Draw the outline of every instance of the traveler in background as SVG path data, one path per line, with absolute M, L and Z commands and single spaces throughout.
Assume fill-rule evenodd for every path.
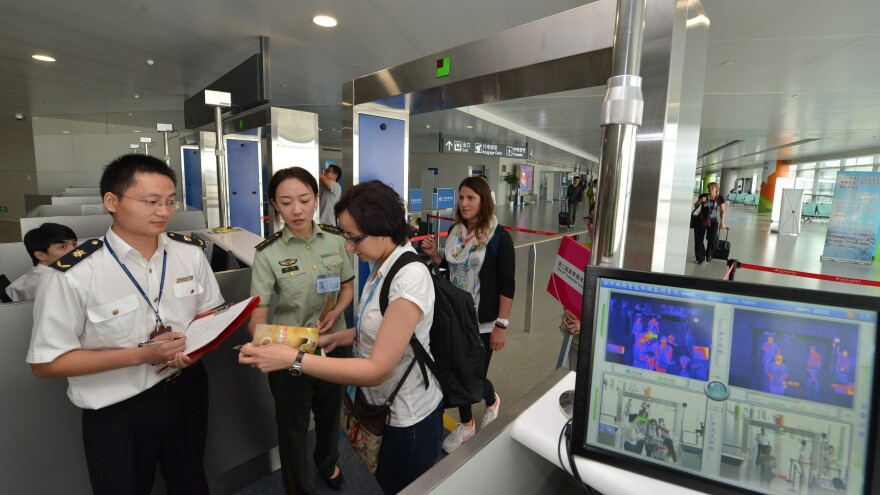
M 593 179 L 592 181 L 588 181 L 587 186 L 586 195 L 588 199 L 588 205 L 589 211 L 593 211 L 595 207 L 598 179 Z
M 485 352 L 483 376 L 484 399 L 487 407 L 481 422 L 481 428 L 485 427 L 497 417 L 500 409 L 500 399 L 487 375 L 492 353 L 503 349 L 506 343 L 510 312 L 515 290 L 515 254 L 512 238 L 506 230 L 499 228 L 487 182 L 477 177 L 467 177 L 459 186 L 459 196 L 456 214 L 457 223 L 451 227 L 444 250 L 439 250 L 434 236 L 428 236 L 421 245 L 424 252 L 430 255 L 433 264 L 448 268 L 450 281 L 458 288 L 471 294 L 475 303 L 481 338 Z M 451 453 L 474 435 L 476 430 L 471 406 L 459 407 L 460 423 L 443 442 L 444 451 Z M 500 236 L 495 242 L 497 250 L 492 249 L 494 236 Z
M 343 359 L 310 355 L 282 344 L 259 346 L 247 344 L 241 348 L 239 363 L 252 365 L 264 372 L 290 369 L 293 374 L 300 373 L 336 383 L 361 386 L 368 402 L 375 405 L 383 404 L 400 380 L 415 357 L 409 341 L 413 334 L 430 353 L 430 331 L 433 321 L 435 296 L 432 280 L 426 266 L 420 262 L 403 266 L 393 279 L 386 282 L 383 277 L 402 253 L 416 251 L 409 245 L 403 200 L 390 187 L 378 181 L 369 181 L 354 186 L 343 195 L 335 208 L 346 249 L 373 265 L 357 307 L 355 328 L 322 335 L 318 343 L 328 354 L 341 346 L 353 346 L 354 358 Z M 378 457 L 377 481 L 386 494 L 397 493 L 430 468 L 439 456 L 442 437 L 442 390 L 433 374 L 427 373 L 428 386 L 422 373 L 412 372 L 407 377 L 393 403 Z M 380 310 L 379 293 L 383 283 L 389 283 L 389 303 L 383 317 Z
M 313 175 L 302 167 L 292 167 L 277 171 L 268 183 L 268 200 L 284 223 L 283 229 L 257 245 L 253 263 L 251 295 L 261 297 L 260 306 L 254 310 L 247 328 L 253 338 L 257 324 L 267 323 L 272 295 L 277 292 L 278 302 L 272 324 L 318 328 L 321 333 L 345 331 L 344 311 L 352 301 L 354 272 L 350 257 L 345 251 L 345 242 L 336 228 L 316 224 L 313 219 L 318 200 L 318 185 Z M 338 464 L 339 421 L 342 408 L 343 386 L 306 375 L 293 376 L 286 369 L 269 373 L 268 382 L 274 399 L 283 482 L 287 494 L 318 494 L 310 482 L 307 454 L 307 437 L 312 412 L 315 420 L 315 444 L 314 459 L 317 470 L 331 488 L 338 490 L 344 486 L 344 478 Z M 333 357 L 351 357 L 351 348 L 343 345 L 329 354 Z M 333 308 L 321 318 L 324 307 Z
M 168 493 L 208 494 L 203 459 L 207 437 L 208 379 L 203 364 L 184 355 L 187 339 L 183 332 L 196 315 L 221 304 L 224 300 L 199 241 L 187 236 L 164 233 L 179 203 L 175 194 L 176 176 L 170 167 L 156 157 L 132 154 L 119 157 L 105 168 L 99 184 L 104 206 L 114 218 L 102 241 L 94 238 L 56 261 L 39 286 L 34 307 L 34 325 L 27 359 L 35 375 L 42 378 L 68 377 L 68 394 L 74 404 L 82 409 L 82 429 L 85 457 L 94 494 L 150 494 L 159 463 Z
M 320 210 L 319 217 L 320 223 L 332 226 L 336 224 L 336 217 L 334 211 L 335 205 L 339 200 L 342 194 L 342 190 L 339 181 L 342 176 L 342 172 L 341 168 L 333 164 L 329 164 L 325 169 L 318 177 L 320 181 Z
M 715 250 L 717 246 L 719 229 L 727 228 L 726 221 L 726 209 L 725 198 L 719 194 L 719 184 L 711 181 L 708 185 L 708 193 L 700 194 L 693 206 L 694 210 L 700 206 L 700 222 L 694 229 L 695 255 L 697 264 L 701 264 L 705 261 L 712 261 Z
M 575 176 L 567 189 L 567 196 L 569 216 L 569 222 L 568 229 L 573 231 L 573 224 L 575 217 L 576 219 L 578 205 L 582 202 L 584 191 L 580 184 L 580 176 Z
M 27 232 L 23 239 L 24 245 L 33 262 L 33 268 L 29 271 L 14 281 L 6 288 L 6 292 L 13 302 L 28 301 L 34 299 L 40 281 L 44 274 L 52 270 L 49 265 L 74 249 L 77 243 L 77 237 L 73 230 L 64 225 L 53 223 L 45 223 Z

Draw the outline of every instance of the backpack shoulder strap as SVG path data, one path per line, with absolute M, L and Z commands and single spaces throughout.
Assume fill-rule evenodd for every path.
M 417 262 L 421 262 L 421 258 L 415 253 L 407 251 L 401 254 L 391 267 L 385 276 L 380 290 L 379 301 L 380 311 L 383 317 L 389 303 L 388 296 L 389 298 L 390 284 L 401 268 L 411 263 Z
M 391 267 L 385 276 L 379 297 L 380 311 L 383 317 L 389 303 L 390 284 L 400 269 L 409 264 L 417 262 L 422 263 L 421 258 L 415 253 L 407 251 L 401 254 Z M 418 362 L 420 370 L 423 376 L 426 390 L 429 386 L 426 367 L 436 376 L 440 376 L 436 365 L 427 352 L 418 340 L 415 335 L 411 335 L 410 344 L 414 351 L 415 358 L 413 362 Z M 412 369 L 412 362 L 409 368 Z
M 504 228 L 500 223 L 496 227 L 488 246 L 494 258 L 497 259 L 498 255 L 498 252 L 500 248 L 500 243 L 503 230 L 504 232 Z

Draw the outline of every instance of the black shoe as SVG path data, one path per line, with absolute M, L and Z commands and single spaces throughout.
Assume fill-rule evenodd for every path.
M 703 263 L 703 261 L 702 260 L 698 260 L 695 262 L 699 265 L 702 265 Z
M 713 258 L 711 256 L 707 256 L 706 259 L 707 262 L 711 262 Z
M 337 476 L 333 478 L 326 478 L 326 483 L 334 490 L 341 491 L 344 487 L 344 478 L 341 467 Z

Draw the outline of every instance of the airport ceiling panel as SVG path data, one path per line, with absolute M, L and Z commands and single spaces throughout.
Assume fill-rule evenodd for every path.
M 85 132 L 102 126 L 122 132 L 140 125 L 139 115 L 154 112 L 180 112 L 185 95 L 193 94 L 258 50 L 259 35 L 271 37 L 273 104 L 320 113 L 322 146 L 338 147 L 341 134 L 340 92 L 344 82 L 588 3 L 584 0 L 316 0 L 309 2 L 258 0 L 208 0 L 139 2 L 70 0 L 0 0 L 0 118 L 17 112 L 44 117 L 82 119 L 82 126 L 36 125 L 35 132 L 57 133 L 63 130 Z M 710 25 L 700 154 L 741 138 L 743 142 L 723 150 L 724 164 L 749 167 L 772 155 L 798 160 L 835 153 L 853 154 L 880 147 L 880 65 L 875 62 L 880 51 L 880 0 L 702 0 Z M 512 122 L 513 131 L 485 121 L 470 131 L 467 115 L 459 111 L 433 117 L 449 134 L 481 133 L 484 138 L 511 139 L 525 129 L 547 135 L 549 140 L 588 151 L 597 149 L 600 130 L 592 116 L 601 100 L 602 89 L 580 94 L 512 101 L 482 108 L 501 121 Z M 319 29 L 310 19 L 320 12 L 339 17 L 339 28 Z M 565 153 L 554 147 L 535 144 L 533 151 L 566 160 Z M 30 54 L 47 51 L 59 60 L 50 66 L 33 61 Z M 819 140 L 754 156 L 760 150 L 803 139 Z M 416 132 L 426 141 L 438 128 Z M 100 114 L 112 114 L 101 124 Z

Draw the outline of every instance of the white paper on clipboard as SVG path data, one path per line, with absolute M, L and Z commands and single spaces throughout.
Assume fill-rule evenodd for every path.
M 187 342 L 185 354 L 190 354 L 211 343 L 227 329 L 247 308 L 253 298 L 248 298 L 236 304 L 225 306 L 205 316 L 199 317 L 191 322 L 184 333 Z

